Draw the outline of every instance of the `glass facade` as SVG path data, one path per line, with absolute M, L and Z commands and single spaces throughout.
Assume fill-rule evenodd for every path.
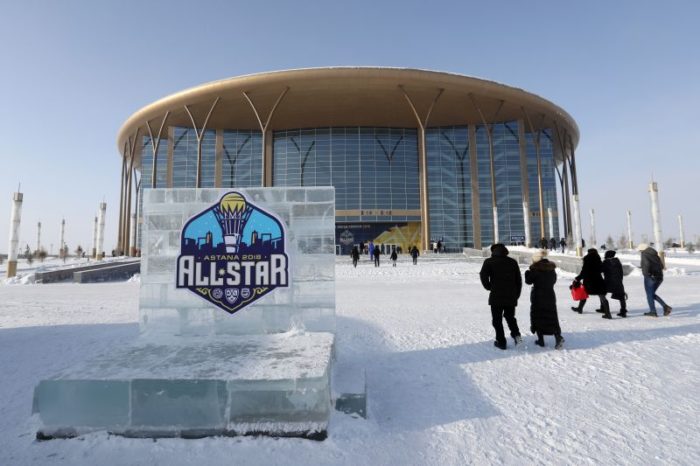
M 550 130 L 542 130 L 540 134 L 540 156 L 542 176 L 543 204 L 545 218 L 544 219 L 545 232 L 541 231 L 540 224 L 539 195 L 537 165 L 537 155 L 535 141 L 536 133 L 526 133 L 527 174 L 530 191 L 529 200 L 529 205 L 531 217 L 531 231 L 533 243 L 538 243 L 542 237 L 550 238 L 549 229 L 549 222 L 547 216 L 548 208 L 552 208 L 554 237 L 559 238 L 558 216 L 556 192 L 556 181 L 553 143 Z
M 413 245 L 419 232 L 420 215 L 418 133 L 414 128 L 333 127 L 277 131 L 272 134 L 272 164 L 273 186 L 334 186 L 336 190 L 336 222 L 359 239 L 363 231 L 374 231 L 370 225 L 393 225 L 391 234 L 384 235 L 384 240 L 408 237 Z M 431 240 L 442 240 L 446 249 L 452 251 L 474 246 L 478 236 L 485 247 L 493 242 L 493 223 L 488 133 L 483 125 L 465 126 L 426 128 L 426 146 L 429 213 Z M 524 147 L 529 187 L 529 212 L 532 239 L 536 244 L 541 237 L 535 135 L 519 127 L 523 122 L 512 121 L 492 124 L 493 149 L 500 242 L 508 244 L 520 243 L 525 234 L 519 133 L 525 133 Z M 263 185 L 262 134 L 256 130 L 205 130 L 202 141 L 202 187 L 253 187 Z M 162 139 L 158 152 L 156 171 L 156 187 L 168 187 L 169 154 L 172 154 L 172 187 L 194 187 L 196 183 L 197 159 L 197 140 L 195 129 L 173 126 L 170 139 Z M 553 237 L 559 238 L 554 147 L 550 130 L 540 130 L 540 149 L 546 237 L 550 237 L 547 209 L 551 207 L 553 215 Z M 153 155 L 150 137 L 143 137 L 141 151 L 142 188 L 150 188 L 153 165 Z M 481 231 L 474 231 L 472 182 L 478 186 L 478 213 Z M 471 171 L 473 154 L 476 158 L 476 174 Z
M 299 129 L 273 132 L 273 186 L 334 186 L 336 190 L 336 210 L 341 211 L 352 211 L 337 215 L 337 221 L 420 221 L 417 133 L 415 129 L 389 128 L 342 127 L 338 128 Z
M 442 240 L 447 250 L 451 250 L 474 245 L 474 235 L 472 224 L 471 176 L 470 165 L 470 145 L 468 127 L 455 127 L 431 128 L 426 130 L 426 151 L 428 166 L 429 211 L 430 228 L 433 239 Z
M 141 157 L 141 165 L 142 187 L 147 188 L 152 188 L 153 158 L 153 148 L 149 135 L 142 138 Z M 168 139 L 162 138 L 159 144 L 156 163 L 156 188 L 167 187 L 168 165 Z
M 176 188 L 191 187 L 196 187 L 197 167 L 197 139 L 195 130 L 191 128 L 174 127 L 173 155 L 173 178 L 172 187 Z M 216 141 L 216 130 L 206 130 L 203 135 L 202 148 L 201 187 L 215 187 L 215 171 L 216 153 L 215 149 Z
M 223 130 L 222 166 L 221 187 L 253 187 L 262 185 L 262 132 L 254 130 Z

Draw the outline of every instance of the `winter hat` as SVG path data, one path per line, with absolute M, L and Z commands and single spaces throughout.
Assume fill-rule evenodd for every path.
M 546 258 L 548 254 L 547 250 L 542 249 L 544 250 L 539 250 L 535 252 L 532 256 L 532 260 L 533 264 L 538 262 L 544 258 Z
M 493 244 L 490 248 L 490 252 L 491 250 L 492 254 L 497 255 L 508 256 L 509 252 L 505 245 L 501 243 L 495 243 L 497 244 Z
M 647 243 L 641 243 L 636 247 L 637 251 L 642 251 L 646 250 L 649 246 Z
M 615 257 L 616 252 L 613 250 L 607 250 L 605 254 L 605 258 L 607 259 Z

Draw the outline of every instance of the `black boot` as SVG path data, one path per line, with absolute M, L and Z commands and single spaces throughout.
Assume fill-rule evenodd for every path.
M 535 344 L 541 347 L 545 347 L 545 343 L 544 341 L 543 334 L 542 334 L 538 332 L 537 334 L 538 338 L 535 342 Z
M 577 307 L 571 307 L 571 310 L 580 314 L 582 314 L 582 309 L 581 309 Z
M 556 335 L 555 337 L 556 341 L 555 348 L 556 349 L 558 350 L 563 348 L 564 338 L 560 335 Z
M 506 350 L 507 346 L 506 342 L 504 341 L 500 342 L 497 340 L 495 341 L 494 342 L 494 346 L 502 350 Z

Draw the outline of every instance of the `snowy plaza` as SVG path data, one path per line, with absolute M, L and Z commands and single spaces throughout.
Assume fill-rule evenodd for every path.
M 138 281 L 97 284 L 21 284 L 21 279 L 0 286 L 0 433 L 0 464 L 125 464 L 199 464 L 205 459 L 210 464 L 699 464 L 700 403 L 695 395 L 700 374 L 700 259 L 669 257 L 665 281 L 658 293 L 673 306 L 672 316 L 653 319 L 641 316 L 646 307 L 641 275 L 636 271 L 625 278 L 631 315 L 626 319 L 603 320 L 589 301 L 582 316 L 570 311 L 569 285 L 574 274 L 559 271 L 556 288 L 560 322 L 566 342 L 564 350 L 554 350 L 552 339 L 543 350 L 529 333 L 529 287 L 525 285 L 516 314 L 525 339 L 516 349 L 510 339 L 507 352 L 494 348 L 487 296 L 479 281 L 480 262 L 458 255 L 430 255 L 413 267 L 405 254 L 394 269 L 388 262 L 376 269 L 366 257 L 354 269 L 346 256 L 336 259 L 336 364 L 365 368 L 368 397 L 368 419 L 333 412 L 326 441 L 261 437 L 219 437 L 200 439 L 134 439 L 95 433 L 68 440 L 35 441 L 38 419 L 31 417 L 33 389 L 41 379 L 134 340 L 138 334 Z M 20 262 L 19 276 L 30 277 L 32 271 Z M 634 264 L 634 255 L 622 259 Z

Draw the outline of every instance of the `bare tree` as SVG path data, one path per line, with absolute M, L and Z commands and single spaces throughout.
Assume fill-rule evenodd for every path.
M 618 238 L 618 242 L 617 245 L 618 249 L 626 249 L 628 246 L 628 239 L 626 235 L 622 235 Z
M 608 235 L 606 239 L 606 243 L 605 244 L 607 249 L 613 249 L 615 248 L 615 244 L 613 239 L 611 235 Z

